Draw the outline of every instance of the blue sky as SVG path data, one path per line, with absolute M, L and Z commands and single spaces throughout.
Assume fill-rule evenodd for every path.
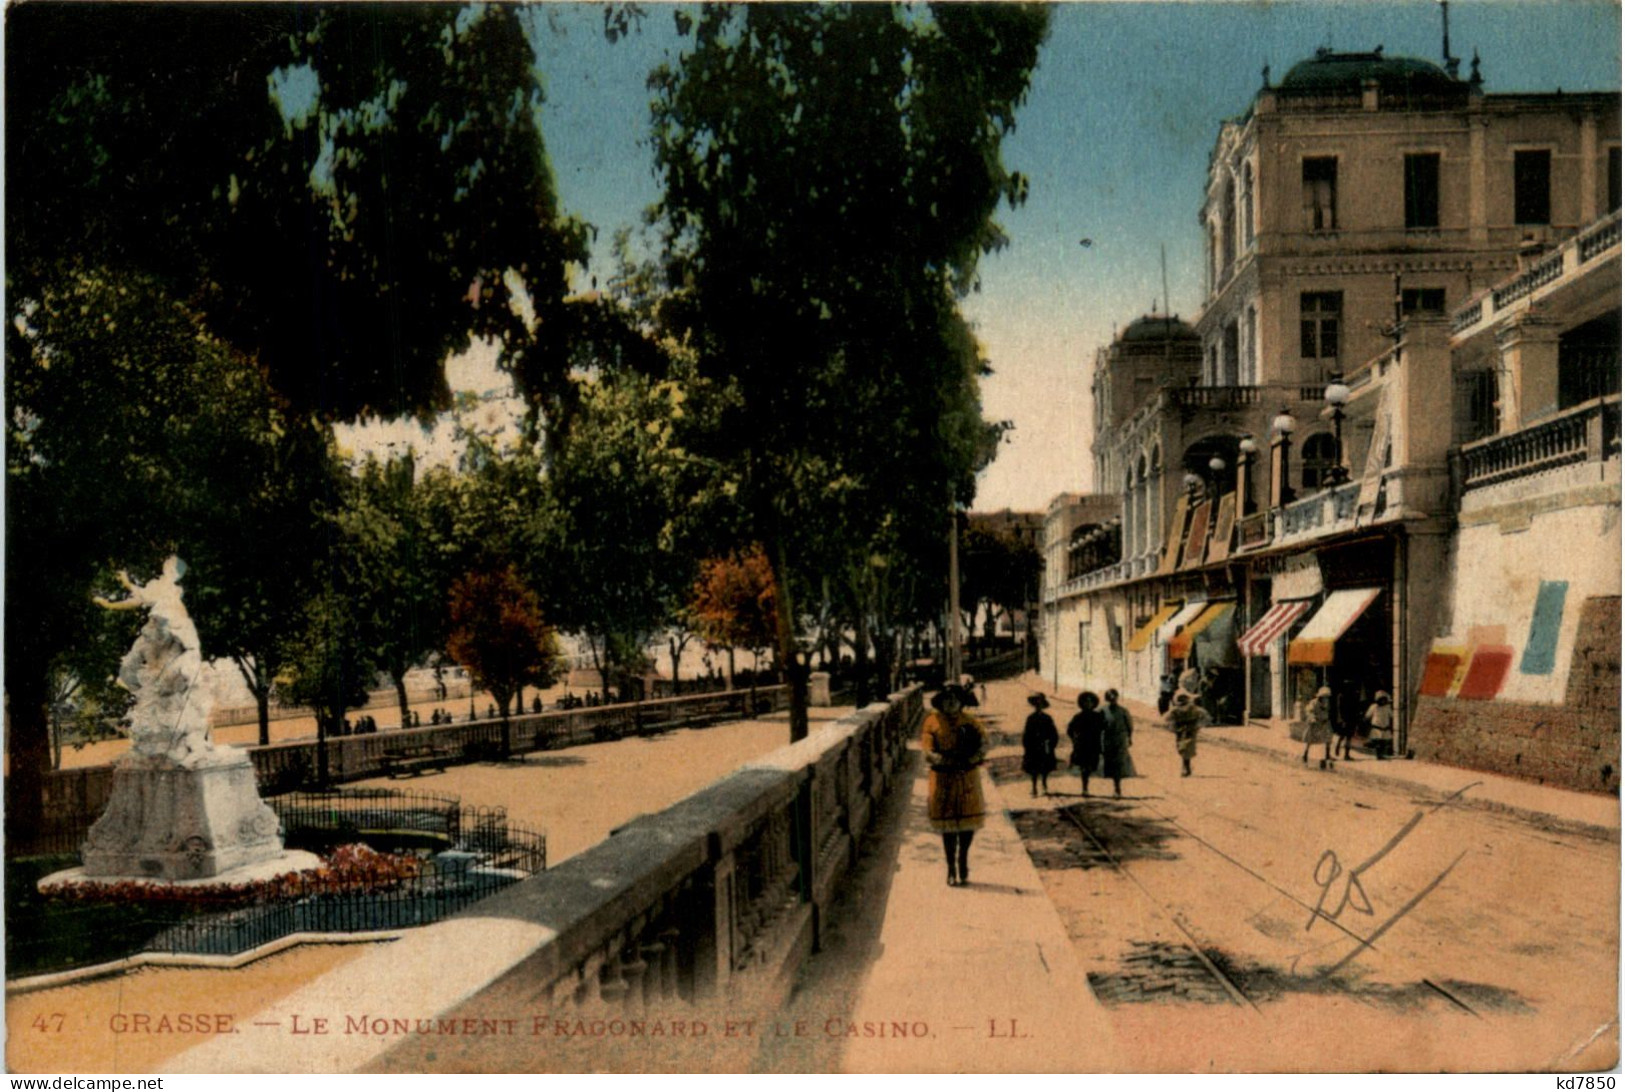
M 1221 119 L 1244 112 L 1269 62 L 1275 80 L 1321 45 L 1438 60 L 1441 52 L 1439 7 L 1433 0 L 1371 1 L 1081 3 L 1057 4 L 1051 32 L 1004 159 L 1033 180 L 1028 202 L 1000 215 L 1012 245 L 983 261 L 982 290 L 965 303 L 995 370 L 983 389 L 986 415 L 1015 422 L 1014 433 L 980 483 L 976 509 L 1041 509 L 1057 492 L 1089 488 L 1087 369 L 1096 347 L 1162 297 L 1159 246 L 1166 245 L 1171 310 L 1192 317 L 1200 305 L 1200 239 L 1196 219 L 1207 159 Z M 601 7 L 584 4 L 533 7 L 532 34 L 548 95 L 543 127 L 564 208 L 599 228 L 598 249 L 605 256 L 615 228 L 634 224 L 659 193 L 648 145 L 647 72 L 679 51 L 670 5 L 650 4 L 641 31 L 613 45 L 603 40 Z M 1452 51 L 1466 66 L 1477 48 L 1489 92 L 1620 89 L 1620 9 L 1614 2 L 1458 0 L 1450 9 Z

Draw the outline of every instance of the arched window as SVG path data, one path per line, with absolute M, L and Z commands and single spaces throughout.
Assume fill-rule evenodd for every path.
M 1246 247 L 1251 247 L 1255 238 L 1253 196 L 1253 172 L 1250 162 L 1243 165 L 1241 197 L 1243 232 Z
M 1336 443 L 1331 433 L 1319 432 L 1304 439 L 1302 449 L 1302 488 L 1306 491 L 1322 489 L 1327 483 L 1332 470 L 1336 463 Z

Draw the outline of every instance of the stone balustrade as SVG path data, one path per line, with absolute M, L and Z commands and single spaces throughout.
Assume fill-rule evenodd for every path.
M 1461 488 L 1465 492 L 1559 468 L 1574 463 L 1619 457 L 1620 412 L 1619 395 L 1594 400 L 1548 420 L 1514 432 L 1484 439 L 1460 448 Z

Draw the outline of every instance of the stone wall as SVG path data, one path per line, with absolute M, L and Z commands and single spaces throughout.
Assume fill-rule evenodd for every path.
M 1613 648 L 1612 707 L 1600 703 L 1590 707 L 1539 705 L 1498 701 L 1475 701 L 1421 696 L 1409 743 L 1419 759 L 1524 778 L 1556 787 L 1618 794 L 1621 749 L 1619 708 L 1618 650 L 1617 637 Z M 1617 612 L 1613 623 L 1617 634 Z

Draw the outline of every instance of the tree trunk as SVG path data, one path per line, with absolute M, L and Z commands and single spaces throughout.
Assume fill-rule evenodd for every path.
M 41 830 L 44 824 L 44 781 L 49 764 L 48 689 L 46 669 L 15 662 L 7 664 L 10 771 L 6 779 L 6 815 L 9 839 L 20 845 Z
M 317 740 L 317 768 L 316 775 L 318 788 L 326 788 L 329 783 L 329 766 L 327 744 L 330 729 L 333 725 L 329 714 L 318 711 L 317 718 L 318 735 Z
M 875 699 L 869 671 L 869 631 L 867 611 L 860 605 L 854 630 L 855 634 L 854 649 L 854 670 L 856 677 L 856 705 L 861 709 Z
M 777 620 L 777 632 L 779 659 L 786 672 L 790 689 L 790 743 L 806 738 L 809 732 L 807 673 L 799 660 L 794 633 L 794 613 L 789 590 L 787 552 L 783 534 L 775 535 L 772 571 Z
M 735 680 L 736 669 L 735 668 L 735 649 L 730 645 L 727 650 L 727 689 L 732 690 L 736 689 Z
M 400 715 L 400 725 L 403 729 L 411 727 L 409 703 L 403 672 L 399 675 L 391 675 L 396 691 Z

